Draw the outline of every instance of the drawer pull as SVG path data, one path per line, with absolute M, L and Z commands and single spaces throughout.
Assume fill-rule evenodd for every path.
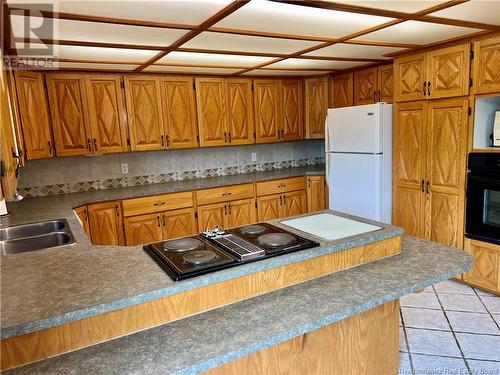
M 155 205 L 153 206 L 161 206 L 165 205 L 165 202 L 157 202 L 153 204 Z
M 221 194 L 223 195 L 221 196 L 228 196 L 233 194 L 230 192 L 226 192 Z

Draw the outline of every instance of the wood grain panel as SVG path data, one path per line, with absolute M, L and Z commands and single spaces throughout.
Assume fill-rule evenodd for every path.
M 302 176 L 296 177 L 258 182 L 256 184 L 256 192 L 257 196 L 261 196 L 265 195 L 283 193 L 298 190 L 305 190 L 306 187 L 305 182 L 305 178 Z
M 307 197 L 307 212 L 314 212 L 323 210 L 326 208 L 325 201 L 325 176 L 307 176 L 307 191 L 306 189 Z
M 91 239 L 89 218 L 88 209 L 86 205 L 78 207 L 74 208 L 75 213 L 78 217 L 86 235 L 87 235 L 90 240 L 90 237 Z
M 123 226 L 123 216 L 121 212 L 121 201 L 108 201 L 110 202 L 96 203 L 88 205 L 89 219 L 92 244 L 99 245 L 125 245 L 124 231 Z
M 282 197 L 279 193 L 275 195 L 271 195 L 259 197 L 257 199 L 257 209 L 258 221 L 265 221 L 279 219 L 282 215 Z
M 194 204 L 192 191 L 184 191 L 186 192 L 173 193 L 127 199 L 122 201 L 124 216 L 132 216 L 141 214 L 145 214 L 170 210 L 192 207 Z
M 249 198 L 254 198 L 254 186 L 251 182 L 250 184 L 246 184 L 234 185 L 223 187 L 219 187 L 207 189 L 197 190 L 196 195 L 197 204 L 201 205 L 213 203 L 227 202 L 233 200 Z
M 399 367 L 399 338 L 398 333 L 399 311 L 399 299 L 376 307 L 362 313 L 296 337 L 276 345 L 264 349 L 202 373 L 208 375 L 225 375 L 254 373 L 255 374 L 285 374 L 289 375 L 320 374 L 342 375 L 351 374 L 377 375 L 382 374 L 397 374 Z
M 329 107 L 332 108 L 338 108 L 343 107 L 350 106 L 354 105 L 354 76 L 352 72 L 348 73 L 335 76 L 332 81 L 332 89 L 330 95 L 331 101 Z
M 377 82 L 377 68 L 370 68 L 368 69 L 361 70 L 354 72 L 354 104 L 357 105 L 372 104 L 376 102 L 376 93 L 378 89 Z
M 282 215 L 284 217 L 296 216 L 303 214 L 307 212 L 306 195 L 305 189 L 298 191 L 290 192 L 283 194 L 284 199 L 283 201 L 284 211 Z
M 216 204 L 199 205 L 197 208 L 198 223 L 198 227 L 200 231 L 204 231 L 208 228 L 211 228 L 217 226 L 225 228 L 229 226 L 229 221 L 227 203 L 214 203 Z
M 255 143 L 254 132 L 255 132 L 254 109 L 252 87 L 252 79 L 227 78 L 226 81 L 228 104 L 228 140 L 231 145 L 248 144 Z
M 215 308 L 287 286 L 344 269 L 344 264 L 354 264 L 370 257 L 360 257 L 358 247 L 348 250 L 335 253 L 233 279 L 133 306 L 28 334 L 7 339 L 1 341 L 1 368 L 5 369 L 39 360 L 117 337 Z M 384 248 L 379 252 L 386 256 L 400 254 L 400 236 L 366 246 L 365 254 L 373 254 L 375 248 Z M 357 256 L 351 261 L 352 254 Z
M 500 246 L 493 244 L 469 239 L 465 238 L 464 241 L 464 248 L 473 258 L 474 266 L 470 271 L 464 274 L 463 280 L 467 283 L 485 289 L 490 292 L 500 295 Z
M 378 94 L 378 101 L 382 102 L 393 103 L 394 87 L 394 77 L 393 64 L 385 65 L 377 68 L 378 78 L 377 76 Z
M 126 242 L 127 246 L 139 245 L 151 243 L 159 241 L 163 239 L 161 215 L 157 213 L 140 215 L 124 218 L 124 227 Z
M 184 76 L 179 77 L 175 76 L 160 76 L 161 98 L 162 110 L 165 128 L 165 147 L 170 149 L 183 148 L 193 148 L 198 146 L 198 130 L 197 123 L 196 104 L 194 92 L 194 77 Z
M 93 140 L 93 148 L 94 152 L 102 153 L 123 152 L 128 151 L 127 139 L 128 135 L 126 124 L 126 117 L 125 104 L 121 88 L 120 76 L 116 75 L 102 74 L 103 75 L 85 74 L 85 88 L 88 101 L 89 117 L 90 126 Z
M 477 41 L 474 44 L 475 61 L 474 62 L 474 92 L 477 94 L 500 92 L 500 36 L 498 36 L 493 38 Z
M 312 78 L 310 79 L 305 79 L 305 130 L 305 139 L 324 138 L 325 123 L 328 106 L 328 78 Z
M 395 84 L 394 89 L 394 101 L 402 101 L 419 100 L 425 98 L 424 82 L 426 82 L 427 57 L 427 53 L 420 53 L 394 60 L 394 80 Z
M 45 91 L 43 74 L 29 71 L 17 71 L 15 75 L 17 94 L 24 142 L 27 160 L 53 157 L 54 153 L 47 99 Z
M 253 81 L 254 87 L 255 129 L 256 127 L 256 139 L 257 143 L 276 142 L 279 138 L 279 131 L 281 128 L 281 117 L 280 80 L 274 79 L 259 79 Z
M 255 203 L 255 199 L 248 199 L 233 201 L 228 203 L 227 207 L 229 217 L 228 224 L 229 227 L 237 227 L 257 222 L 257 217 Z
M 200 146 L 218 146 L 225 145 L 227 141 L 227 96 L 224 78 L 209 78 L 195 77 L 198 121 L 200 139 Z
M 186 236 L 195 235 L 198 231 L 197 224 L 195 218 L 195 211 L 194 207 L 190 207 L 192 208 L 162 212 L 163 234 L 163 239 L 169 239 Z
M 91 140 L 91 132 L 88 117 L 87 101 L 85 91 L 84 75 L 80 74 L 65 74 L 51 73 L 46 75 L 50 106 L 53 130 L 57 156 L 72 156 L 89 154 L 93 152 Z
M 283 119 L 282 120 L 281 139 L 287 141 L 303 139 L 304 135 L 303 103 L 302 80 L 282 80 L 281 88 L 282 108 Z

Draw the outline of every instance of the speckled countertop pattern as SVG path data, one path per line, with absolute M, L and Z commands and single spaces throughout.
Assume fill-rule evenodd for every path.
M 126 247 L 122 246 L 95 246 L 90 244 L 71 208 L 82 204 L 102 200 L 144 195 L 144 188 L 131 188 L 28 199 L 9 206 L 14 214 L 9 220 L 13 224 L 66 217 L 77 242 L 75 245 L 0 257 L 1 283 L 0 297 L 1 309 L 1 337 L 6 338 L 31 332 L 141 303 L 206 285 L 319 256 L 402 234 L 402 229 L 389 226 L 380 231 L 335 241 L 322 241 L 312 236 L 305 236 L 320 242 L 320 247 L 264 260 L 179 282 L 173 282 L 159 266 L 143 251 L 141 246 Z M 302 168 L 266 172 L 244 175 L 210 179 L 203 179 L 205 187 L 284 177 L 292 175 L 302 175 L 307 171 Z M 164 184 L 163 191 L 155 190 L 155 193 L 193 189 L 192 184 L 203 182 L 190 180 L 185 182 Z M 141 193 L 129 192 L 138 189 Z M 157 186 L 147 186 L 157 190 Z M 287 228 L 300 234 L 304 233 Z M 244 177 L 244 181 L 235 177 Z
M 402 254 L 336 273 L 214 310 L 104 343 L 5 372 L 6 375 L 42 374 L 64 373 L 69 374 L 173 374 L 180 375 L 195 374 L 322 327 L 346 318 L 469 270 L 472 266 L 472 258 L 464 252 L 422 239 L 408 237 L 403 240 Z

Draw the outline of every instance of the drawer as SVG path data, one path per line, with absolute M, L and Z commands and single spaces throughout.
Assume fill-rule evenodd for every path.
M 151 196 L 123 200 L 122 203 L 124 216 L 132 216 L 142 214 L 146 214 L 176 209 L 191 207 L 193 206 L 193 194 L 190 190 L 186 192 L 174 193 Z
M 252 198 L 254 197 L 254 188 L 253 184 L 243 184 L 241 185 L 233 185 L 225 187 L 220 187 L 208 189 L 198 190 L 196 193 L 197 205 L 202 205 L 230 201 L 239 199 Z
M 257 196 L 262 196 L 267 195 L 276 194 L 305 189 L 306 187 L 305 179 L 302 175 L 301 177 L 295 177 L 283 179 L 268 181 L 260 182 L 256 183 Z

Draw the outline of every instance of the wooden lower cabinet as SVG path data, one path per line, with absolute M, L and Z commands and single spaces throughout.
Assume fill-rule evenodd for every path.
M 259 197 L 257 199 L 257 215 L 258 221 L 262 221 L 273 220 L 285 217 L 298 215 L 306 213 L 306 194 L 305 190 L 302 190 L 285 193 Z
M 77 206 L 74 210 L 80 221 L 82 226 L 85 233 L 89 238 L 90 240 L 90 227 L 88 209 L 86 205 L 78 207 Z
M 256 217 L 257 219 L 255 204 L 255 199 L 247 199 L 230 202 L 228 204 L 228 228 L 241 226 L 249 224 L 256 222 Z
M 123 227 L 122 210 L 120 201 L 108 201 L 110 202 L 96 203 L 88 205 L 90 229 L 92 243 L 96 245 L 125 245 L 125 239 Z
M 307 198 L 307 212 L 314 212 L 323 210 L 326 208 L 325 195 L 325 176 L 307 176 L 307 186 L 306 190 Z
M 395 300 L 376 307 L 359 314 L 266 348 L 202 373 L 208 375 L 253 374 L 286 374 L 290 375 L 315 374 L 344 375 L 351 374 L 377 375 L 382 374 L 396 374 L 399 368 L 398 335 L 399 309 L 399 301 Z
M 157 213 L 128 217 L 124 219 L 124 223 L 126 242 L 127 246 L 145 244 L 168 239 L 192 235 L 197 233 L 197 227 L 195 219 L 195 213 L 194 208 L 188 208 L 179 210 L 167 211 L 161 213 Z
M 283 194 L 283 206 L 284 210 L 281 217 L 286 217 L 300 215 L 306 213 L 306 194 L 304 190 L 300 191 L 291 192 Z
M 255 199 L 246 199 L 200 206 L 198 206 L 198 226 L 200 231 L 216 226 L 220 226 L 224 228 L 230 228 L 244 225 L 256 222 L 256 218 Z
M 464 241 L 464 250 L 466 251 L 472 256 L 474 264 L 473 268 L 468 272 L 464 274 L 462 280 L 467 283 L 481 288 L 500 296 L 500 245 L 496 245 L 466 238 Z

